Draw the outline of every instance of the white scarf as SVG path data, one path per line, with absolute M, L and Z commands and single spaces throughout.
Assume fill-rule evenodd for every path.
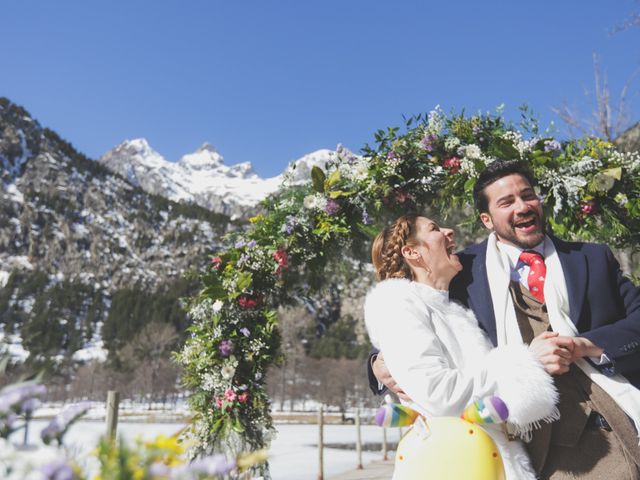
M 511 343 L 523 343 L 517 320 L 515 310 L 509 290 L 511 268 L 507 254 L 498 248 L 495 233 L 491 233 L 488 240 L 486 259 L 487 271 L 496 324 L 498 346 Z M 550 324 L 553 330 L 564 336 L 577 336 L 579 332 L 570 318 L 567 288 L 561 264 L 553 242 L 546 236 L 544 253 L 547 270 L 544 292 Z M 606 376 L 584 359 L 578 359 L 575 363 L 589 378 L 606 392 L 634 422 L 640 440 L 640 392 L 623 375 Z

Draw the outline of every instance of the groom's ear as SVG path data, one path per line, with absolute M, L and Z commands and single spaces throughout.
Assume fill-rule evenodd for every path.
M 485 227 L 489 230 L 493 230 L 493 223 L 491 217 L 488 212 L 482 212 L 484 213 L 480 213 L 480 219 Z

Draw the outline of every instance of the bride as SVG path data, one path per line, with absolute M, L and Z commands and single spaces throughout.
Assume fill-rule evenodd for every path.
M 481 397 L 497 394 L 509 408 L 508 428 L 516 435 L 526 438 L 539 420 L 551 421 L 559 416 L 555 405 L 559 397 L 551 377 L 544 369 L 538 358 L 535 338 L 530 345 L 512 345 L 493 348 L 471 311 L 449 300 L 448 291 L 450 281 L 463 268 L 454 252 L 453 230 L 440 227 L 430 219 L 415 215 L 407 215 L 397 219 L 377 236 L 372 246 L 372 260 L 380 282 L 368 293 L 365 305 L 365 321 L 372 344 L 383 353 L 386 365 L 401 388 L 413 400 L 408 404 L 428 417 L 460 416 L 467 405 Z M 503 460 L 507 479 L 536 479 L 520 440 L 510 440 L 501 425 L 483 425 L 498 447 Z

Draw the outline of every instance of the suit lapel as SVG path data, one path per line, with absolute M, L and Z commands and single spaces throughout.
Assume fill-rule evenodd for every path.
M 573 323 L 577 326 L 580 318 L 586 292 L 587 280 L 587 260 L 585 256 L 582 252 L 571 249 L 569 244 L 552 236 L 551 238 L 556 248 L 564 275 L 569 299 L 570 317 Z
M 477 318 L 479 323 L 485 331 L 491 340 L 494 346 L 497 345 L 497 338 L 495 317 L 488 280 L 486 266 L 486 253 L 487 241 L 485 240 L 477 251 L 477 255 L 472 264 L 472 279 L 468 287 L 469 303 Z

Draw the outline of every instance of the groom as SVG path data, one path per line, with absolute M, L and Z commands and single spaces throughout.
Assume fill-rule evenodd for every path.
M 640 421 L 640 324 L 640 290 L 622 275 L 619 266 L 608 247 L 589 243 L 568 243 L 545 234 L 545 221 L 540 200 L 534 190 L 535 180 L 524 162 L 495 161 L 481 173 L 474 189 L 474 201 L 482 222 L 492 233 L 485 242 L 469 247 L 459 254 L 463 269 L 452 282 L 450 296 L 472 309 L 494 345 L 522 341 L 529 343 L 536 336 L 547 337 L 547 354 L 543 363 L 549 373 L 554 374 L 560 395 L 561 420 L 536 430 L 527 447 L 534 467 L 542 478 L 554 479 L 575 478 L 619 478 L 640 479 L 640 451 L 636 429 Z M 381 382 L 402 395 L 385 366 L 382 352 L 370 365 L 371 387 L 378 392 L 376 376 Z

